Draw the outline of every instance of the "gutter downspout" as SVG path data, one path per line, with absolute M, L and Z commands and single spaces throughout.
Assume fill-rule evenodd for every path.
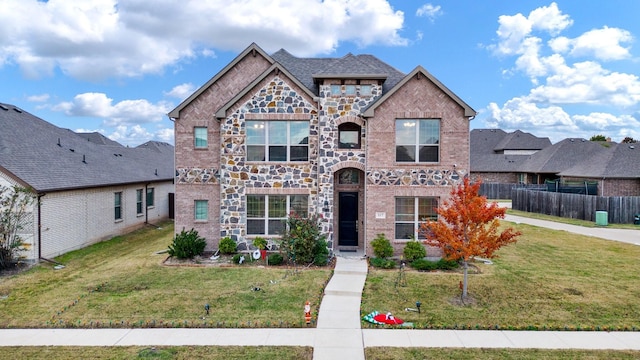
M 41 210 L 41 198 L 47 194 L 45 193 L 38 193 L 37 196 L 37 218 L 38 216 L 37 225 L 37 236 L 38 250 L 38 254 L 37 259 L 42 259 L 42 253 L 41 249 L 42 245 L 42 231 Z
M 145 224 L 148 224 L 148 202 L 147 204 L 148 198 L 148 183 L 146 183 L 145 186 L 145 191 L 144 196 L 145 202 L 144 200 L 145 208 Z

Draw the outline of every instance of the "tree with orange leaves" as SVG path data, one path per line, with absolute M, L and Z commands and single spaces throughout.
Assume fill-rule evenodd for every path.
M 511 227 L 499 232 L 499 218 L 503 218 L 507 209 L 499 207 L 497 203 L 489 203 L 485 197 L 478 194 L 480 182 L 472 183 L 466 177 L 463 182 L 452 190 L 450 198 L 444 201 L 437 211 L 438 217 L 437 221 L 429 221 L 421 224 L 420 230 L 425 236 L 425 244 L 436 246 L 442 249 L 447 259 L 461 261 L 464 270 L 462 299 L 467 297 L 468 262 L 475 257 L 493 258 L 496 251 L 503 246 L 516 241 L 516 237 L 522 234 Z

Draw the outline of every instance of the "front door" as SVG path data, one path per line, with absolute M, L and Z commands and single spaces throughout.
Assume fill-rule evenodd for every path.
M 338 232 L 338 246 L 358 246 L 358 192 L 340 192 L 338 202 L 338 219 L 339 223 Z

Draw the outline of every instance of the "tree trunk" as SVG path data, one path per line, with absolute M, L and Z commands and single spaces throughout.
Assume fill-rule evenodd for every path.
M 468 269 L 468 263 L 465 259 L 463 262 L 463 284 L 462 295 L 463 299 L 467 297 L 467 289 Z

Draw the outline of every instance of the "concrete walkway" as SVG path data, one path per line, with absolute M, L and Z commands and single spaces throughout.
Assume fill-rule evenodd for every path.
M 314 348 L 314 359 L 364 359 L 364 347 L 449 347 L 472 348 L 508 348 L 640 350 L 640 332 L 581 332 L 559 331 L 508 331 L 368 329 L 361 329 L 360 310 L 361 296 L 367 273 L 367 263 L 361 254 L 338 256 L 333 276 L 327 285 L 323 299 L 320 305 L 316 328 L 300 329 L 74 329 L 0 329 L 0 346 L 175 346 L 198 345 L 225 346 L 231 345 L 246 346 L 310 346 Z M 640 245 L 640 230 L 623 230 L 604 228 L 589 228 L 507 215 L 506 221 L 528 224 Z

